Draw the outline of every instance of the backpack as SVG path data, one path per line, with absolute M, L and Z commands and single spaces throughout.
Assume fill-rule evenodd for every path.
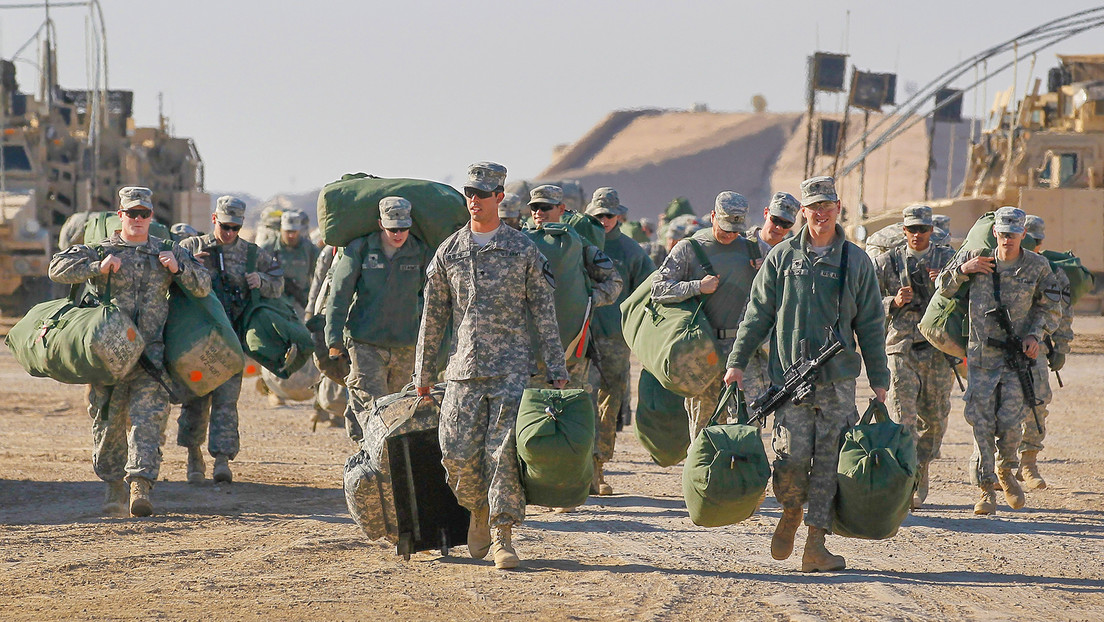
M 552 507 L 569 507 L 583 504 L 589 495 L 594 465 L 593 451 L 595 435 L 595 410 L 589 394 L 581 389 L 526 389 L 523 394 L 515 428 L 517 452 L 520 464 L 521 480 L 528 503 Z
M 1053 270 L 1062 269 L 1070 283 L 1069 304 L 1076 304 L 1081 297 L 1092 290 L 1095 284 L 1093 274 L 1082 266 L 1081 260 L 1070 251 L 1065 253 L 1051 250 L 1043 250 L 1040 254 L 1049 261 Z

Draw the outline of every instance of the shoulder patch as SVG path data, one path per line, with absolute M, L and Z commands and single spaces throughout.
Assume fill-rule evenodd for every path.
M 615 267 L 611 258 L 600 249 L 595 251 L 594 260 L 595 265 L 603 269 L 612 269 Z
M 555 290 L 556 284 L 556 280 L 554 275 L 547 260 L 544 260 L 542 266 L 542 273 L 544 277 L 551 287 Z

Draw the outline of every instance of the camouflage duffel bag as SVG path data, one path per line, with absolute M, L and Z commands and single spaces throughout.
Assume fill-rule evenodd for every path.
M 523 394 L 515 427 L 517 449 L 522 483 L 528 503 L 552 507 L 569 507 L 583 504 L 589 495 L 594 466 L 595 414 L 590 395 L 582 389 L 526 389 Z
M 198 397 L 206 395 L 242 371 L 244 367 L 244 357 L 240 342 L 220 301 L 212 293 L 199 299 L 174 283 L 169 289 L 169 311 L 164 329 L 165 365 L 176 386 L 185 388 L 188 394 Z
M 32 307 L 24 317 L 10 329 L 5 341 L 15 358 L 31 376 L 48 377 L 63 383 L 113 385 L 129 374 L 142 355 L 146 344 L 131 318 L 111 302 L 109 274 L 105 288 L 98 300 L 88 296 L 77 302 L 78 285 L 72 286 L 69 297 L 41 303 Z

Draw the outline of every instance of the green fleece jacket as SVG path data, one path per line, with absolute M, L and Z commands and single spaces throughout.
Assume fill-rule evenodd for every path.
M 827 337 L 826 329 L 838 324 L 845 347 L 822 370 L 817 384 L 822 385 L 858 377 L 864 361 L 871 388 L 888 388 L 890 379 L 885 348 L 885 319 L 877 277 L 869 257 L 858 247 L 846 241 L 843 229 L 837 223 L 835 241 L 825 256 L 819 257 L 809 249 L 807 225 L 797 235 L 781 242 L 771 250 L 754 280 L 748 306 L 727 364 L 728 368 L 745 369 L 752 354 L 766 340 L 770 339 L 770 374 L 772 383 L 781 384 L 784 370 L 790 367 L 799 356 L 801 339 L 808 339 L 810 354 L 815 354 Z M 837 321 L 842 250 L 845 244 L 849 246 L 846 285 Z M 862 360 L 856 350 L 856 344 L 861 349 Z

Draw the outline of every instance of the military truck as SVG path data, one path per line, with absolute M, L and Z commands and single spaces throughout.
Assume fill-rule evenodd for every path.
M 1104 54 L 1098 55 L 1059 55 L 1060 65 L 1048 71 L 1046 92 L 1041 93 L 1042 80 L 1036 80 L 1033 89 L 1016 107 L 1010 102 L 1013 89 L 1001 94 L 990 116 L 990 127 L 983 130 L 979 140 L 969 147 L 967 169 L 960 197 L 929 202 L 934 212 L 951 216 L 951 236 L 960 240 L 979 216 L 1000 206 L 1013 205 L 1045 219 L 1047 230 L 1046 247 L 1055 250 L 1074 250 L 1088 269 L 1098 275 L 1104 272 L 1104 82 Z M 901 206 L 863 220 L 852 233 L 859 240 L 900 219 Z

